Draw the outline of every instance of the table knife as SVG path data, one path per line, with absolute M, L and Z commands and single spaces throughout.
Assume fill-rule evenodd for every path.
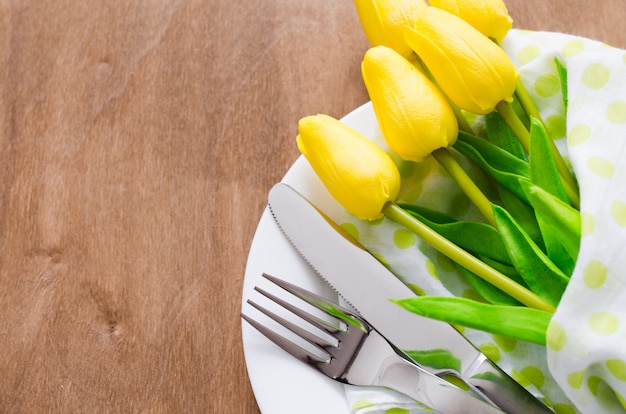
M 452 375 L 464 382 L 468 387 L 484 399 L 506 412 L 514 414 L 553 413 L 550 409 L 499 368 L 449 324 L 417 315 L 407 311 L 389 300 L 416 296 L 413 292 L 394 274 L 322 212 L 294 189 L 285 183 L 278 183 L 270 191 L 268 197 L 268 207 L 278 226 L 295 249 L 316 272 L 351 306 L 395 346 L 409 354 L 415 362 L 428 371 L 441 377 Z

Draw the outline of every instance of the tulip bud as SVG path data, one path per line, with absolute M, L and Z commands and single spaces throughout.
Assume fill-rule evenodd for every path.
M 394 201 L 400 189 L 400 174 L 390 156 L 374 143 L 343 123 L 327 115 L 316 115 L 303 118 L 299 121 L 297 143 L 299 148 L 329 192 L 345 209 L 361 219 L 375 220 L 383 216 L 382 211 L 386 203 Z
M 454 113 L 447 100 L 438 88 L 421 72 L 407 60 L 391 49 L 384 46 L 379 46 L 370 49 L 365 55 L 362 65 L 362 75 L 384 138 L 390 148 L 402 158 L 411 161 L 420 162 L 431 154 L 434 150 L 451 146 L 456 141 L 458 133 L 458 124 Z
M 418 15 L 426 6 L 425 0 L 355 0 L 355 5 L 364 31 L 369 41 L 372 46 L 384 45 L 392 48 L 405 57 L 409 58 L 413 55 L 413 51 L 405 42 L 402 30 L 402 26 L 407 25 L 413 26 Z
M 430 5 L 447 11 L 460 17 L 471 25 L 484 35 L 495 40 L 500 43 L 512 27 L 512 21 L 505 4 L 502 0 L 429 0 Z
M 460 108 L 475 114 L 486 114 L 492 112 L 499 101 L 511 101 L 520 75 L 511 60 L 501 48 L 462 19 L 452 14 L 434 7 L 427 7 L 421 13 L 414 27 L 405 26 L 405 39 L 426 65 L 446 95 Z

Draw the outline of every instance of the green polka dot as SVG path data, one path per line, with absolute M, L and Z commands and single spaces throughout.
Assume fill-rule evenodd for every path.
M 568 138 L 568 144 L 571 146 L 576 146 L 581 144 L 587 141 L 591 136 L 591 129 L 588 125 L 580 124 L 571 128 Z
M 547 98 L 556 95 L 560 90 L 561 86 L 559 78 L 555 75 L 551 74 L 546 74 L 541 76 L 535 81 L 534 88 L 538 95 L 542 97 Z
M 354 224 L 346 222 L 340 225 L 341 228 L 353 238 L 358 241 L 359 235 L 359 230 Z
M 581 371 L 575 372 L 568 375 L 567 380 L 569 386 L 575 389 L 579 389 L 582 385 L 585 373 L 584 369 Z
M 603 88 L 609 80 L 610 74 L 610 70 L 606 65 L 598 63 L 593 63 L 586 67 L 582 75 L 582 81 L 584 85 L 591 89 L 597 90 Z
M 387 268 L 390 269 L 391 267 L 389 263 L 385 257 L 379 253 L 372 253 L 373 256 L 381 263 Z
M 577 412 L 575 408 L 567 404 L 562 403 L 558 403 L 553 405 L 553 408 L 556 414 L 576 414 Z
M 562 50 L 562 52 L 563 56 L 567 58 L 575 56 L 582 52 L 584 48 L 584 42 L 581 40 L 574 40 L 565 44 Z
M 427 272 L 434 278 L 437 279 L 439 278 L 438 275 L 437 269 L 435 265 L 431 260 L 427 259 L 426 262 L 426 268 Z
M 626 226 L 626 203 L 619 201 L 614 201 L 611 206 L 611 214 L 614 220 L 618 225 L 622 227 Z
M 489 359 L 495 363 L 499 362 L 501 358 L 501 354 L 499 349 L 495 344 L 491 343 L 483 343 L 478 347 L 481 352 L 486 355 Z
M 414 234 L 408 230 L 404 229 L 399 229 L 394 232 L 393 239 L 395 246 L 401 249 L 406 249 L 414 246 L 416 242 L 416 238 Z
M 511 375 L 516 382 L 525 387 L 526 387 L 532 384 L 539 388 L 543 387 L 545 381 L 545 377 L 542 371 L 538 368 L 534 366 L 526 366 L 519 372 L 515 370 L 512 370 Z
M 514 351 L 517 345 L 517 341 L 515 339 L 505 336 L 493 334 L 492 336 L 494 340 L 498 345 L 504 352 L 510 352 Z
M 517 58 L 518 62 L 522 65 L 526 64 L 534 60 L 540 56 L 541 51 L 539 47 L 534 45 L 530 45 L 525 47 L 517 53 Z
M 352 406 L 353 411 L 354 410 L 358 410 L 364 408 L 369 407 L 374 405 L 374 403 L 369 400 L 365 399 L 362 399 L 355 401 Z
M 513 358 L 517 360 L 523 360 L 529 357 L 530 351 L 531 353 L 531 349 L 528 345 L 530 344 L 523 342 L 519 342 L 516 346 L 515 350 L 511 352 L 510 353 L 509 355 Z
M 385 413 L 388 414 L 409 414 L 410 411 L 407 409 L 395 407 L 396 408 L 393 408 L 385 410 Z
M 614 405 L 620 401 L 616 397 L 616 395 L 610 385 L 606 383 L 603 379 L 597 376 L 589 376 L 587 383 L 589 389 L 599 403 L 606 406 L 616 406 Z
M 535 366 L 526 366 L 521 370 L 521 374 L 528 379 L 530 383 L 534 385 L 540 389 L 544 386 L 545 378 L 544 373 L 540 369 Z
M 376 226 L 382 224 L 385 219 L 386 218 L 382 217 L 381 218 L 369 221 L 368 222 L 369 226 L 370 225 Z
M 625 55 L 624 53 L 623 58 L 624 63 L 626 63 L 626 53 Z
M 603 381 L 600 377 L 594 376 L 590 376 L 587 381 L 588 388 L 589 388 L 592 393 L 596 396 L 598 395 L 599 386 L 601 385 Z
M 552 320 L 549 325 L 547 332 L 547 347 L 552 350 L 556 351 L 560 351 L 565 347 L 567 340 L 567 335 L 562 325 L 557 322 Z
M 584 267 L 583 275 L 583 279 L 586 286 L 591 289 L 596 289 L 602 286 L 606 280 L 607 270 L 605 266 L 599 261 L 592 261 Z
M 609 121 L 615 124 L 622 124 L 626 123 L 626 101 L 620 101 L 615 101 L 610 104 L 607 108 L 606 115 Z
M 619 328 L 619 320 L 613 315 L 607 312 L 601 311 L 602 312 L 597 312 L 591 315 L 588 321 L 589 328 L 597 334 L 602 335 L 610 335 L 616 332 Z
M 413 202 L 418 199 L 421 194 L 423 190 L 423 183 L 420 182 L 419 184 L 414 187 L 410 188 L 400 196 L 403 198 L 401 199 L 407 202 Z
M 566 136 L 566 120 L 564 116 L 558 115 L 554 115 L 545 119 L 545 124 L 553 139 L 558 139 L 562 138 Z
M 413 179 L 417 181 L 423 181 L 432 174 L 440 168 L 440 164 L 432 157 L 430 157 L 425 160 L 418 163 L 414 163 L 414 175 Z
M 614 377 L 622 381 L 626 381 L 626 362 L 620 359 L 610 359 L 606 361 L 606 365 L 609 370 Z
M 456 267 L 453 261 L 439 252 L 437 252 L 436 255 L 436 261 L 439 267 L 443 270 L 447 272 L 453 272 L 456 268 Z
M 614 172 L 614 168 L 613 163 L 609 160 L 602 157 L 596 156 L 588 159 L 587 162 L 587 166 L 590 171 L 603 178 L 610 178 Z
M 582 213 L 581 216 L 581 236 L 586 236 L 591 234 L 595 228 L 595 217 L 590 213 Z
M 398 170 L 402 179 L 406 180 L 415 174 L 415 164 L 414 162 L 404 161 L 404 160 L 398 163 Z
M 511 373 L 511 377 L 518 383 L 522 386 L 525 387 L 531 385 L 531 381 L 520 372 L 516 370 L 512 370 Z

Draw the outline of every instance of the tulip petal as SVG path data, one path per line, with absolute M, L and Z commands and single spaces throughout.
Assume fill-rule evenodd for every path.
M 382 209 L 387 202 L 394 201 L 400 189 L 400 175 L 390 156 L 371 141 L 341 122 L 327 115 L 317 115 L 302 118 L 298 124 L 299 132 L 297 143 L 299 148 L 329 192 L 344 208 L 361 219 L 373 220 L 382 217 Z
M 500 101 L 510 101 L 516 88 L 519 73 L 504 51 L 470 25 L 455 15 L 433 7 L 427 7 L 420 15 L 414 27 L 405 26 L 404 31 L 405 40 L 423 61 L 448 97 L 464 110 L 477 114 L 491 113 Z
M 434 150 L 451 146 L 456 140 L 458 132 L 458 125 L 453 111 L 443 94 L 429 79 L 407 60 L 391 49 L 383 46 L 379 46 L 370 49 L 365 55 L 362 65 L 362 73 L 377 119 L 386 142 L 392 150 L 405 160 L 420 162 L 430 155 Z
M 429 0 L 430 5 L 442 9 L 458 16 L 467 22 L 484 35 L 495 40 L 500 43 L 512 27 L 512 21 L 505 4 L 503 0 Z
M 371 45 L 376 46 L 383 45 L 391 48 L 406 58 L 412 57 L 413 53 L 412 49 L 405 43 L 402 31 L 402 26 L 407 25 L 413 25 L 417 17 L 426 6 L 426 3 L 422 0 L 355 0 L 355 5 L 364 31 Z

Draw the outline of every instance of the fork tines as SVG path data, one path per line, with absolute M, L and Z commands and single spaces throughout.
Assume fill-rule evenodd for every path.
M 281 298 L 257 286 L 255 290 L 270 300 L 326 334 L 334 340 L 326 339 L 307 330 L 250 299 L 246 302 L 262 313 L 304 340 L 317 350 L 323 357 L 307 350 L 255 320 L 249 316 L 242 313 L 241 317 L 278 346 L 295 357 L 311 365 L 323 364 L 328 363 L 332 360 L 333 351 L 339 344 L 337 340 L 337 334 L 345 331 L 347 327 L 346 322 L 352 325 L 356 325 L 364 330 L 364 321 L 357 320 L 348 310 L 336 304 L 321 296 L 265 273 L 263 277 L 288 292 L 330 316 L 336 323 L 330 323 L 309 313 Z

